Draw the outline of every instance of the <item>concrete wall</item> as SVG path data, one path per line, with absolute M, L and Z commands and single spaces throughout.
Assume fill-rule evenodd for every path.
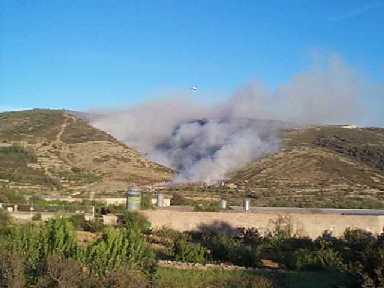
M 41 219 L 44 220 L 44 221 L 58 216 L 58 214 L 53 212 L 13 212 L 9 214 L 12 217 L 18 220 L 25 221 L 32 221 L 33 216 L 37 214 L 39 214 L 41 215 Z
M 93 199 L 97 202 L 100 202 L 105 204 L 108 205 L 126 205 L 127 199 L 126 197 L 105 197 L 101 198 L 97 198 Z
M 347 215 L 327 214 L 279 213 L 281 214 L 263 213 L 225 212 L 185 212 L 170 210 L 145 210 L 140 212 L 145 215 L 152 224 L 153 228 L 160 228 L 164 226 L 181 231 L 195 230 L 202 224 L 208 225 L 220 222 L 223 222 L 233 227 L 258 228 L 261 232 L 265 232 L 274 228 L 276 220 L 284 216 L 286 221 L 292 224 L 294 232 L 302 236 L 307 236 L 313 238 L 320 236 L 326 230 L 332 231 L 333 236 L 341 236 L 347 227 L 363 229 L 375 233 L 382 233 L 384 224 L 384 216 L 370 215 Z
M 36 212 L 15 212 L 9 213 L 10 216 L 19 221 L 23 222 L 27 222 L 32 221 L 33 216 L 37 214 L 41 214 L 41 220 L 45 221 L 50 219 L 53 218 L 61 216 L 68 217 L 69 217 L 76 214 L 74 213 L 66 213 L 46 212 L 38 212 L 34 211 Z M 93 216 L 89 214 L 84 214 L 85 219 L 93 219 Z
M 103 224 L 106 225 L 117 225 L 118 218 L 117 216 L 112 214 L 107 214 L 109 215 L 102 215 L 103 220 Z

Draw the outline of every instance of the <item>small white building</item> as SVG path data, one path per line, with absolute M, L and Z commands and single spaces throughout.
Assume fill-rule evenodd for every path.
M 112 214 L 108 214 L 106 215 L 102 215 L 103 220 L 103 224 L 106 225 L 117 225 L 118 219 L 118 217 L 116 215 Z

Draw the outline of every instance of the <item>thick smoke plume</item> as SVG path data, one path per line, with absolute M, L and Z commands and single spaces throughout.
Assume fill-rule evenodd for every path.
M 230 172 L 241 167 L 254 160 L 279 149 L 278 131 L 282 126 L 318 123 L 346 123 L 355 119 L 360 112 L 358 100 L 361 93 L 360 81 L 355 73 L 336 58 L 332 58 L 323 65 L 317 65 L 305 72 L 295 76 L 292 80 L 272 91 L 255 82 L 240 89 L 227 101 L 216 105 L 207 106 L 180 98 L 155 101 L 123 110 L 104 112 L 93 121 L 93 125 L 109 132 L 120 140 L 146 154 L 148 158 L 175 169 L 177 173 L 176 181 L 201 181 L 212 183 L 222 179 Z

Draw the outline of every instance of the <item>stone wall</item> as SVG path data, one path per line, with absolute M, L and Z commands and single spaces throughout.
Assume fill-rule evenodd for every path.
M 189 212 L 169 210 L 145 210 L 140 212 L 145 215 L 152 224 L 153 228 L 160 228 L 164 226 L 180 231 L 185 231 L 198 229 L 202 225 L 211 225 L 217 223 L 225 223 L 233 227 L 258 228 L 262 233 L 273 229 L 279 219 L 284 219 L 283 223 L 290 223 L 293 228 L 293 232 L 299 235 L 314 238 L 318 237 L 326 230 L 331 231 L 334 236 L 340 236 L 348 228 L 357 228 L 367 230 L 374 233 L 381 233 L 384 225 L 384 216 L 376 215 L 352 215 L 304 213 L 255 213 L 233 212 Z

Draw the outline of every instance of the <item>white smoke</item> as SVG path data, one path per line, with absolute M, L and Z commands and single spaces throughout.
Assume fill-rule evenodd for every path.
M 278 129 L 288 124 L 271 120 L 289 121 L 288 123 L 306 124 L 313 123 L 346 123 L 355 120 L 360 111 L 358 100 L 362 93 L 359 77 L 339 59 L 334 57 L 330 59 L 322 66 L 314 66 L 307 71 L 296 76 L 286 84 L 272 91 L 255 82 L 240 89 L 226 102 L 211 106 L 205 106 L 183 98 L 160 100 L 126 109 L 103 113 L 103 116 L 95 119 L 93 125 L 110 133 L 120 140 L 144 153 L 151 159 L 175 169 L 177 173 L 176 181 L 202 181 L 210 183 L 223 179 L 230 172 L 243 166 L 248 163 L 265 155 L 277 151 L 279 147 Z

